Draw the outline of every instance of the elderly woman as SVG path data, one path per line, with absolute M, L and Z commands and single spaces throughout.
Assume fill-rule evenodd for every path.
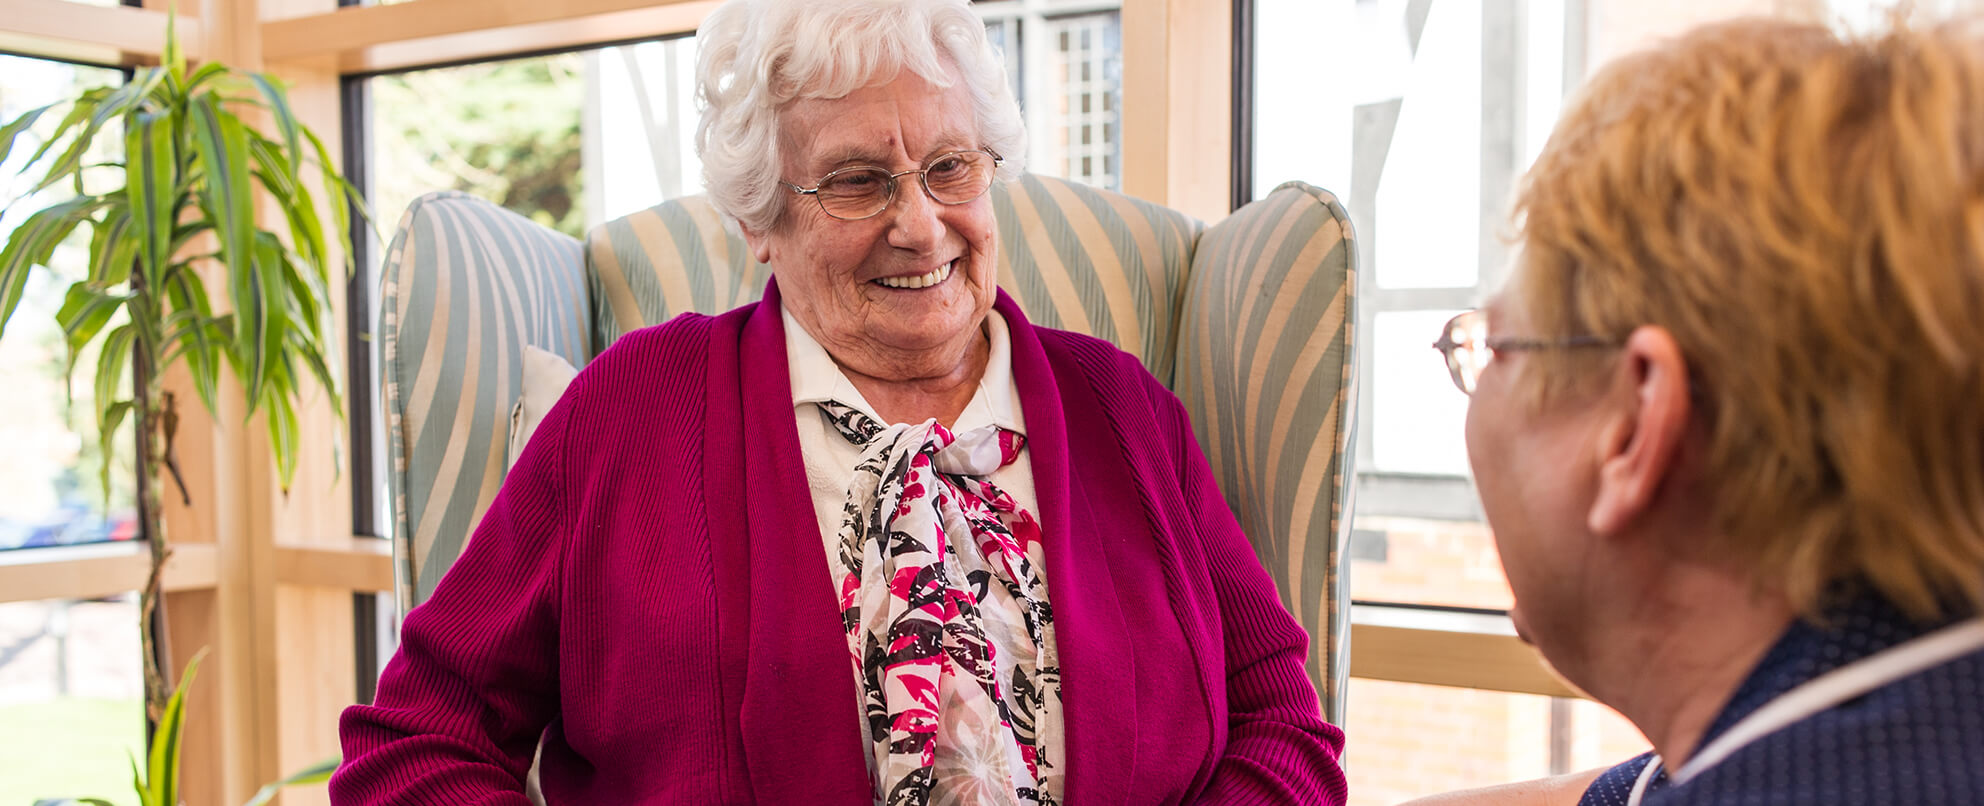
M 374 705 L 350 708 L 341 725 L 347 761 L 331 785 L 336 803 L 524 803 L 524 777 L 541 739 L 542 793 L 554 803 L 995 804 L 1214 802 L 1342 803 L 1341 732 L 1324 722 L 1303 669 L 1306 635 L 1286 611 L 1219 493 L 1178 402 L 1131 357 L 1096 339 L 1034 327 L 995 285 L 999 240 L 987 188 L 1018 168 L 1025 135 L 999 59 L 964 0 L 730 0 L 700 30 L 701 149 L 712 200 L 776 274 L 761 302 L 715 317 L 690 315 L 626 336 L 586 368 L 537 431 L 459 560 L 427 603 L 410 613 Z
M 1984 804 L 1984 389 L 1984 28 L 1969 22 L 1848 39 L 1818 26 L 1746 20 L 1699 30 L 1662 49 L 1621 60 L 1595 77 L 1553 135 L 1519 196 L 1520 260 L 1511 282 L 1482 313 L 1461 316 L 1441 341 L 1458 384 L 1473 395 L 1466 436 L 1479 491 L 1515 595 L 1517 627 L 1567 679 L 1634 721 L 1655 750 L 1599 775 L 1437 799 L 1443 803 L 1724 804 Z

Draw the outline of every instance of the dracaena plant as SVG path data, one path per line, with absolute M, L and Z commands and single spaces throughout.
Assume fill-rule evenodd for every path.
M 167 370 L 183 363 L 206 410 L 217 413 L 221 375 L 230 371 L 244 390 L 247 414 L 263 413 L 281 488 L 287 493 L 297 467 L 300 405 L 311 388 L 320 388 L 342 421 L 330 288 L 336 253 L 350 271 L 349 211 L 360 198 L 336 171 L 320 138 L 296 119 L 280 80 L 211 62 L 189 67 L 169 24 L 162 65 L 138 70 L 126 84 L 89 89 L 69 99 L 27 112 L 0 127 L 0 164 L 45 119 L 60 121 L 17 170 L 33 187 L 8 207 L 55 187 L 74 194 L 19 219 L 0 254 L 0 339 L 23 293 L 29 273 L 47 265 L 58 245 L 88 230 L 88 275 L 70 287 L 56 317 L 65 333 L 72 380 L 78 352 L 95 342 L 100 358 L 94 369 L 95 421 L 105 445 L 128 418 L 138 430 L 138 459 L 143 470 L 139 514 L 151 555 L 151 572 L 141 598 L 147 709 L 154 720 L 164 717 L 170 684 L 160 668 L 153 624 L 159 613 L 160 571 L 169 551 L 160 514 L 165 472 L 189 504 L 173 447 L 180 402 L 160 383 Z M 112 132 L 121 132 L 122 159 L 91 163 L 89 155 L 116 150 Z

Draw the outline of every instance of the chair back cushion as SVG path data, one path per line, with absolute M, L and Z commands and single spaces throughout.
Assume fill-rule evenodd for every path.
M 405 212 L 383 263 L 380 332 L 381 382 L 388 428 L 397 592 L 402 613 L 424 599 L 457 556 L 498 489 L 505 473 L 510 411 L 522 387 L 524 346 L 534 345 L 581 367 L 594 352 L 589 324 L 593 319 L 583 276 L 580 243 L 490 203 L 460 193 L 443 191 L 418 198 Z
M 1348 215 L 1329 191 L 1292 181 L 1207 230 L 1198 244 L 1183 312 L 1175 389 L 1191 415 L 1196 434 L 1229 503 L 1289 607 L 1313 637 L 1308 665 L 1328 718 L 1340 723 L 1347 666 L 1347 586 L 1338 577 L 1348 536 L 1351 418 L 1354 407 L 1354 247 Z
M 1203 226 L 1196 220 L 1163 207 L 1058 178 L 1028 175 L 1013 183 L 996 183 L 990 195 L 1001 236 L 999 281 L 1036 324 L 1081 332 L 1110 340 L 1137 356 L 1163 381 L 1171 382 L 1177 319 L 1194 242 Z M 589 234 L 586 250 L 595 305 L 594 340 L 600 350 L 621 335 L 686 311 L 717 313 L 757 299 L 771 270 L 754 261 L 741 237 L 727 230 L 704 196 L 676 199 L 603 225 Z

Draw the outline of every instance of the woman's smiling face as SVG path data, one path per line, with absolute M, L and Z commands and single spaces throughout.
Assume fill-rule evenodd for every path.
M 798 322 L 843 365 L 869 376 L 893 380 L 929 378 L 956 370 L 996 298 L 997 230 L 988 196 L 953 206 L 936 202 L 913 174 L 899 177 L 897 192 L 886 210 L 866 220 L 843 220 L 828 216 L 814 199 L 791 194 L 779 223 L 767 232 L 744 231 L 755 257 L 773 268 L 784 304 Z M 806 188 L 834 170 L 868 165 L 895 173 L 922 168 L 931 158 L 979 147 L 970 95 L 960 82 L 940 88 L 907 69 L 890 82 L 866 86 L 837 99 L 802 99 L 789 105 L 781 115 L 782 180 Z

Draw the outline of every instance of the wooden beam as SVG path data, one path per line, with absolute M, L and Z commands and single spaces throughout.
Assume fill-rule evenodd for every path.
M 149 557 L 143 546 L 132 541 L 107 544 L 0 553 L 0 603 L 62 598 L 93 599 L 143 589 L 149 573 Z M 167 592 L 212 589 L 216 579 L 216 555 L 211 544 L 184 544 L 175 546 L 161 579 Z
M 374 593 L 391 593 L 394 581 L 390 541 L 373 538 L 351 537 L 347 545 L 278 545 L 276 552 L 277 579 L 281 585 L 327 588 L 343 591 Z
M 1131 0 L 1122 7 L 1123 77 L 1122 96 L 1123 190 L 1130 195 L 1172 207 L 1212 224 L 1230 213 L 1232 89 L 1232 0 Z
M 1564 697 L 1584 698 L 1583 694 L 1559 678 L 1535 650 L 1513 635 L 1431 629 L 1364 623 L 1352 624 L 1350 677 Z
M 719 4 L 718 0 L 696 0 L 671 4 L 526 25 L 460 33 L 414 41 L 386 43 L 339 51 L 329 56 L 343 73 L 380 73 L 498 58 L 523 53 L 568 50 L 636 40 L 648 40 L 693 33 L 706 15 Z
M 343 8 L 336 11 L 265 22 L 261 27 L 264 56 L 271 62 L 337 53 L 341 62 L 378 46 L 488 32 L 513 27 L 576 21 L 585 18 L 641 11 L 674 5 L 691 4 L 689 0 L 565 0 L 553 4 L 540 0 L 420 0 L 399 4 Z M 623 41 L 651 34 L 633 30 L 599 30 L 597 42 Z M 541 50 L 552 46 L 548 42 L 519 40 L 525 50 Z M 635 16 L 626 20 L 654 19 Z
M 155 63 L 161 58 L 168 15 L 158 10 L 116 6 L 87 5 L 69 0 L 5 0 L 5 13 L 0 15 L 0 49 L 43 57 L 119 65 L 143 62 Z M 184 51 L 190 56 L 202 53 L 199 21 L 183 15 L 178 19 L 177 30 Z

